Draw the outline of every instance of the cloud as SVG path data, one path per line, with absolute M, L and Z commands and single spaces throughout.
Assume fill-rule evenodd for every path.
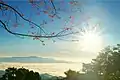
M 58 42 L 54 44 L 49 44 L 45 46 L 39 47 L 39 45 L 36 45 L 38 44 L 32 46 L 31 43 L 28 47 L 27 45 L 22 47 L 20 44 L 20 46 L 18 45 L 19 46 L 18 48 L 16 44 L 15 47 L 16 47 L 15 50 L 13 45 L 10 49 L 9 47 L 11 46 L 9 46 L 0 51 L 0 56 L 11 56 L 15 57 L 18 56 L 20 57 L 35 56 L 49 58 L 57 59 L 58 60 L 73 61 L 87 61 L 87 60 L 89 61 L 94 58 L 96 57 L 97 53 L 92 53 L 85 51 L 81 51 L 81 48 L 79 47 L 80 43 L 76 42 Z

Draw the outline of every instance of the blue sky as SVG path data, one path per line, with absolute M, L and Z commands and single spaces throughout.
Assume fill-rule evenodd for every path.
M 82 51 L 80 47 L 79 46 L 80 42 L 70 42 L 62 41 L 55 39 L 57 43 L 53 43 L 52 40 L 45 40 L 46 45 L 45 46 L 41 45 L 41 43 L 42 42 L 33 40 L 30 38 L 26 38 L 22 39 L 11 34 L 10 34 L 2 28 L 0 26 L 0 56 L 34 56 L 51 57 L 56 59 L 71 60 L 82 61 L 86 60 L 87 61 L 93 58 L 98 54 L 87 51 Z M 82 4 L 83 2 L 82 8 L 82 12 L 80 13 L 70 13 L 64 12 L 59 15 L 63 17 L 63 20 L 55 19 L 54 20 L 56 21 L 52 22 L 51 22 L 45 25 L 45 29 L 50 32 L 52 31 L 56 32 L 60 31 L 64 24 L 65 24 L 65 20 L 68 20 L 68 16 L 72 15 L 75 19 L 75 23 L 74 24 L 80 23 L 82 24 L 87 22 L 94 25 L 98 23 L 100 23 L 103 30 L 102 35 L 103 41 L 104 39 L 104 43 L 102 46 L 103 48 L 108 45 L 113 45 L 119 43 L 120 43 L 120 34 L 119 36 L 120 30 L 120 15 L 119 17 L 120 11 L 119 9 L 120 5 L 120 1 L 116 0 L 117 1 L 113 0 L 81 0 Z M 40 14 L 45 16 L 39 16 L 34 14 L 35 10 L 34 10 L 30 8 L 30 4 L 25 1 L 21 2 L 17 1 L 8 1 L 6 0 L 4 1 L 12 6 L 18 6 L 21 13 L 22 12 L 25 16 L 27 18 L 32 18 L 32 20 L 38 24 L 42 22 L 42 20 L 46 20 L 49 21 L 49 18 L 43 14 L 42 13 Z M 28 31 L 28 28 L 29 24 L 22 20 L 19 21 L 22 23 L 24 23 L 25 28 L 15 29 L 13 27 L 13 31 L 24 32 Z M 92 18 L 91 19 L 86 21 L 83 21 L 83 18 L 87 16 Z M 0 16 L 0 19 L 6 19 L 2 16 Z M 77 27 L 81 28 L 84 26 L 78 25 Z M 65 6 L 64 4 L 62 8 L 66 7 Z M 57 4 L 56 4 L 57 6 L 59 5 Z M 67 0 L 66 1 L 67 4 Z M 11 27 L 10 25 L 9 27 Z M 66 38 L 68 38 L 67 36 Z M 68 0 L 69 1 L 71 0 Z

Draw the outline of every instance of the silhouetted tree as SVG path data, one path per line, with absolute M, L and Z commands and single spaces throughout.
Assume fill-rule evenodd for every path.
M 80 73 L 72 70 L 67 70 L 69 71 L 64 72 L 66 76 L 66 79 L 64 80 L 79 80 L 79 77 Z
M 12 67 L 14 68 L 9 68 L 5 70 L 5 74 L 2 76 L 1 80 L 41 80 L 41 78 L 38 72 L 28 71 L 30 70 L 23 68 L 19 68 L 19 69 Z
M 94 72 L 93 67 L 91 63 L 87 63 L 87 64 L 84 63 L 82 64 L 83 68 L 82 66 L 82 71 L 86 73 Z
M 102 76 L 104 80 L 120 80 L 120 64 L 119 66 L 120 58 L 120 44 L 115 45 L 117 46 L 110 47 L 112 46 L 107 47 L 99 53 L 99 54 L 96 59 L 93 59 L 89 66 L 93 67 L 90 69 L 90 70 L 94 72 L 99 76 Z M 86 69 L 88 68 L 85 66 L 83 66 L 87 68 Z

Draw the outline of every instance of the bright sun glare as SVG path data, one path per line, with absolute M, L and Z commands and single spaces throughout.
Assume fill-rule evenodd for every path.
M 80 41 L 80 45 L 83 51 L 93 52 L 96 53 L 94 52 L 98 52 L 102 49 L 103 43 L 103 41 L 100 28 L 98 27 L 100 26 L 93 26 L 95 27 L 90 26 L 85 28 L 84 26 L 84 28 L 81 32 Z

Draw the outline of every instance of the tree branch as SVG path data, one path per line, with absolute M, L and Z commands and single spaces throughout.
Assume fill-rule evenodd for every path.
M 3 26 L 1 27 L 4 27 L 5 30 L 10 33 L 14 35 L 24 36 L 29 37 L 37 37 L 44 38 L 48 38 L 61 37 L 73 34 L 77 34 L 78 32 L 73 33 L 73 32 L 67 34 L 59 35 L 57 34 L 52 36 L 50 35 L 46 36 L 48 35 L 42 35 L 44 36 L 40 35 L 31 35 L 27 34 L 17 33 L 10 31 L 5 24 L 5 23 L 0 20 L 0 22 Z
M 78 32 L 72 32 L 72 31 L 68 33 L 65 32 L 69 30 L 69 28 L 67 29 L 65 29 L 61 31 L 56 34 L 52 34 L 52 35 L 45 32 L 45 30 L 40 26 L 42 25 L 39 25 L 32 21 L 26 18 L 17 10 L 11 6 L 3 2 L 0 2 L 0 9 L 2 12 L 1 6 L 9 8 L 6 10 L 10 10 L 14 12 L 15 14 L 16 22 L 17 20 L 17 18 L 18 16 L 23 19 L 23 20 L 32 24 L 38 28 L 38 32 L 40 30 L 41 33 L 41 30 L 44 34 L 45 35 L 41 34 L 42 33 L 38 34 L 28 34 L 16 32 L 12 32 L 8 27 L 8 25 L 6 25 L 6 23 L 1 20 L 0 19 L 0 23 L 3 25 L 0 25 L 2 27 L 8 32 L 11 34 L 12 34 L 16 36 L 30 37 L 37 38 L 55 38 L 62 39 L 58 37 L 62 37 L 70 35 L 80 33 Z M 57 13 L 55 5 L 53 1 L 54 0 L 50 0 L 51 3 L 53 7 L 54 11 L 53 17 L 54 16 L 56 16 L 59 17 L 55 14 Z M 44 41 L 39 40 L 42 42 Z
M 0 2 L 0 4 L 1 4 L 8 7 L 14 11 L 16 13 L 24 20 L 35 25 L 36 26 L 46 34 L 46 32 L 37 24 L 23 17 L 23 15 L 21 14 L 15 9 L 11 6 L 2 2 Z

